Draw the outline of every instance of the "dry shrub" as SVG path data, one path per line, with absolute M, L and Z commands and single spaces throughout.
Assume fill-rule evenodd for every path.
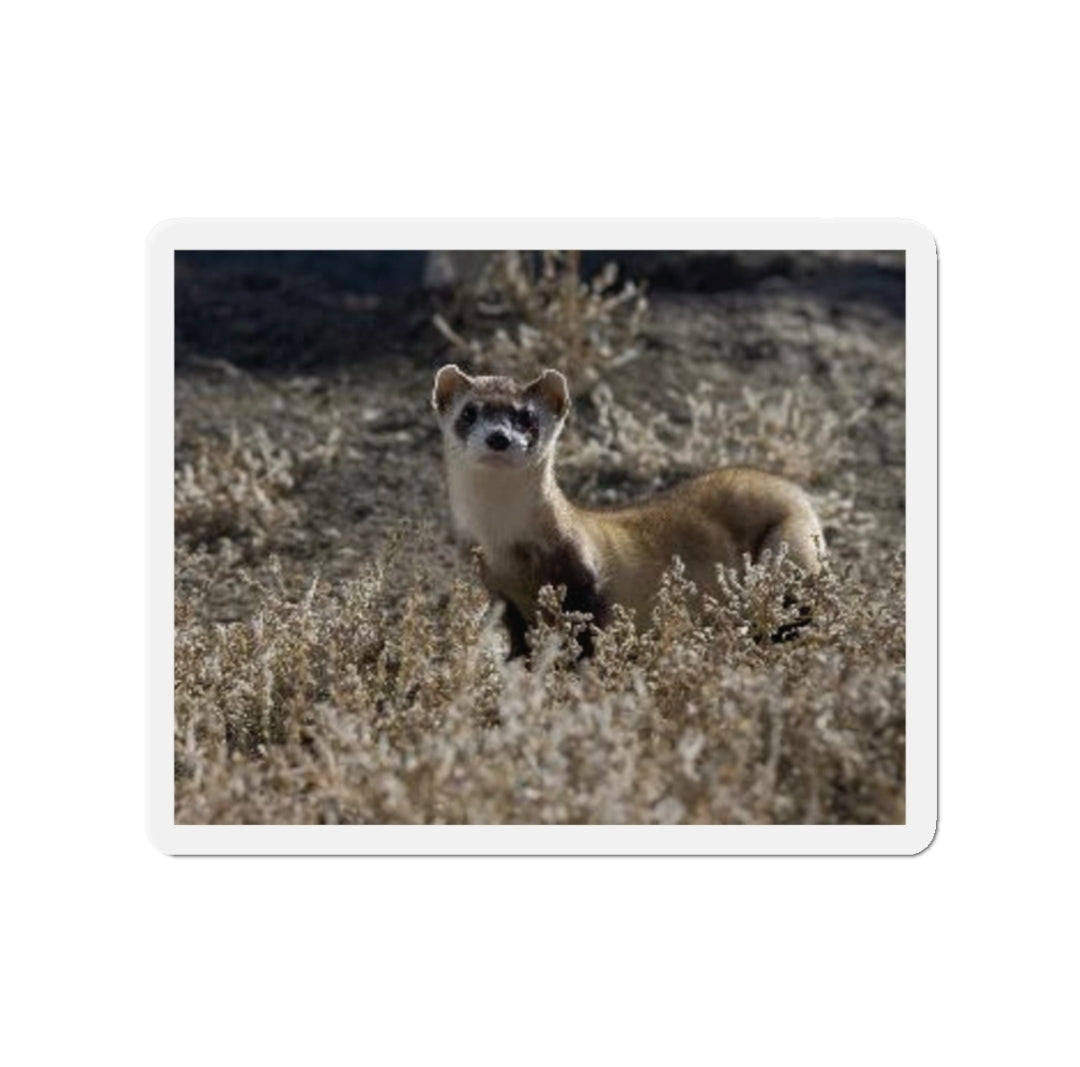
M 698 473 L 727 466 L 751 466 L 787 477 L 814 491 L 840 477 L 853 456 L 849 432 L 863 417 L 861 410 L 841 419 L 823 392 L 813 388 L 756 390 L 745 388 L 739 401 L 723 400 L 714 384 L 703 383 L 688 397 L 682 399 L 680 416 L 640 403 L 633 410 L 618 403 L 605 382 L 595 387 L 588 401 L 593 407 L 568 425 L 559 467 L 577 494 L 596 503 L 619 503 L 628 484 L 644 491 L 662 488 Z
M 252 620 L 221 626 L 202 624 L 192 603 L 178 602 L 176 654 L 176 817 L 180 822 L 515 823 L 785 822 L 894 822 L 903 820 L 904 709 L 902 672 L 881 669 L 903 655 L 903 560 L 893 559 L 882 596 L 871 596 L 855 575 L 826 574 L 814 581 L 799 578 L 779 559 L 725 574 L 714 596 L 700 597 L 677 565 L 668 575 L 650 627 L 638 632 L 623 610 L 597 638 L 595 659 L 577 664 L 573 634 L 588 620 L 554 610 L 533 633 L 533 664 L 505 663 L 502 632 L 473 581 L 463 576 L 449 585 L 421 569 L 404 600 L 386 595 L 388 570 L 416 563 L 392 557 L 372 563 L 358 581 L 334 590 L 316 582 L 296 601 L 268 587 Z M 797 641 L 775 646 L 761 635 L 792 612 L 785 599 L 794 587 L 814 620 Z
M 178 426 L 177 452 L 185 455 L 174 475 L 174 521 L 177 544 L 188 549 L 206 548 L 217 551 L 230 546 L 239 548 L 243 558 L 250 561 L 286 545 L 302 524 L 304 512 L 296 493 L 298 483 L 313 466 L 330 462 L 336 454 L 341 430 L 334 426 L 326 440 L 300 451 L 272 441 L 264 426 L 258 425 L 244 435 L 233 425 L 226 439 L 213 434 L 188 435 Z
M 641 288 L 630 280 L 618 286 L 618 269 L 610 262 L 590 281 L 581 280 L 579 252 L 541 251 L 538 264 L 529 253 L 510 251 L 493 254 L 476 284 L 459 299 L 458 314 L 464 321 L 467 340 L 439 314 L 434 319 L 435 325 L 467 364 L 477 371 L 529 378 L 548 366 L 566 373 L 574 392 L 583 393 L 594 387 L 605 367 L 622 364 L 632 357 L 649 306 Z

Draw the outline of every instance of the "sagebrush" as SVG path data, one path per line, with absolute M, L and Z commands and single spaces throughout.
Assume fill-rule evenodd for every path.
M 579 394 L 586 392 L 596 384 L 607 367 L 624 363 L 637 354 L 635 346 L 648 310 L 648 302 L 640 286 L 629 280 L 619 286 L 617 266 L 610 262 L 590 280 L 582 280 L 579 252 L 543 251 L 536 258 L 521 252 L 495 253 L 477 281 L 460 295 L 456 309 L 468 333 L 466 337 L 450 326 L 443 314 L 435 315 L 434 323 L 458 355 L 477 371 L 529 378 L 548 367 L 561 371 Z
M 723 594 L 690 611 L 685 580 L 676 567 L 668 576 L 650 628 L 640 632 L 621 610 L 597 638 L 595 658 L 579 665 L 572 633 L 588 620 L 556 612 L 535 634 L 532 667 L 506 662 L 503 641 L 476 582 L 420 571 L 403 600 L 386 592 L 386 571 L 394 556 L 334 590 L 315 582 L 298 601 L 271 586 L 261 590 L 261 608 L 249 622 L 221 627 L 198 627 L 181 604 L 177 619 L 177 816 L 183 822 L 896 822 L 904 818 L 897 781 L 904 759 L 903 675 L 882 669 L 903 655 L 903 560 L 893 559 L 882 595 L 870 597 L 852 576 L 826 575 L 801 591 L 800 603 L 810 605 L 815 623 L 795 642 L 777 645 L 763 638 L 792 617 L 785 595 L 793 579 L 774 560 L 724 575 Z

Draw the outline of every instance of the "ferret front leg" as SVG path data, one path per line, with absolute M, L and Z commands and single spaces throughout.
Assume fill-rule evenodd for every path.
M 602 628 L 607 624 L 610 618 L 610 603 L 601 592 L 594 574 L 582 564 L 576 563 L 569 570 L 566 577 L 566 593 L 563 604 L 564 611 L 586 613 L 591 616 L 591 625 Z M 580 652 L 579 658 L 591 658 L 594 653 L 594 645 L 591 627 L 587 626 L 578 636 Z
M 526 635 L 528 627 L 525 617 L 511 600 L 503 598 L 504 611 L 503 618 L 510 641 L 510 651 L 507 659 L 511 660 L 528 655 L 529 651 Z

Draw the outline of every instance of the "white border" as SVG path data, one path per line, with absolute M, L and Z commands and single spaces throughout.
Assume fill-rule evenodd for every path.
M 149 570 L 148 833 L 155 846 L 169 854 L 342 854 L 391 855 L 444 854 L 521 855 L 918 854 L 932 843 L 937 827 L 937 249 L 931 233 L 921 225 L 907 220 L 569 220 L 483 220 L 177 220 L 159 224 L 148 237 L 149 366 L 148 429 Z M 561 248 L 589 249 L 902 250 L 906 252 L 906 338 L 907 824 L 892 826 L 189 826 L 173 824 L 173 547 L 174 251 L 245 249 L 383 250 Z

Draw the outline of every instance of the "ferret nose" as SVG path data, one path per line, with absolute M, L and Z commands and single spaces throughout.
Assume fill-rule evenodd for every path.
M 495 430 L 488 435 L 486 439 L 486 443 L 488 447 L 495 451 L 502 451 L 508 448 L 510 444 L 509 436 L 503 430 Z

